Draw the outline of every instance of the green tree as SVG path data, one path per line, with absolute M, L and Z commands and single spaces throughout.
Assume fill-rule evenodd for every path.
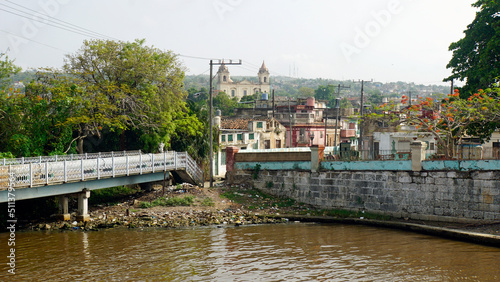
M 234 114 L 234 109 L 238 107 L 238 99 L 237 97 L 231 98 L 224 92 L 219 92 L 213 99 L 213 105 L 214 109 L 218 109 L 221 110 L 223 116 L 233 116 Z
M 5 93 L 5 88 L 8 86 L 9 82 L 9 77 L 19 72 L 21 69 L 20 67 L 16 66 L 12 60 L 9 60 L 8 56 L 4 53 L 0 53 L 0 91 L 4 91 Z
M 452 69 L 452 75 L 444 79 L 444 81 L 458 80 L 462 81 L 467 80 L 461 91 L 462 98 L 466 98 L 473 94 L 477 89 L 484 89 L 490 87 L 500 75 L 500 18 L 498 14 L 500 10 L 500 1 L 492 0 L 479 0 L 471 6 L 479 8 L 474 20 L 467 28 L 464 32 L 465 37 L 453 43 L 449 46 L 449 50 L 453 52 L 452 58 L 446 67 Z
M 298 91 L 299 95 L 299 97 L 314 97 L 315 95 L 315 90 L 309 87 L 300 87 Z
M 326 86 L 320 85 L 314 92 L 314 97 L 319 100 L 325 100 L 329 101 L 335 98 L 335 87 L 334 85 L 330 85 Z
M 74 127 L 76 134 L 75 140 L 78 144 L 78 151 L 83 153 L 83 140 L 90 136 L 101 137 L 101 132 L 105 127 L 111 131 L 139 130 L 143 134 L 149 134 L 148 139 L 155 143 L 164 142 L 168 146 L 176 125 L 174 119 L 179 117 L 178 112 L 182 111 L 186 94 L 183 88 L 184 71 L 176 56 L 170 51 L 166 52 L 153 47 L 144 46 L 144 40 L 137 40 L 133 42 L 121 42 L 105 40 L 86 40 L 78 52 L 72 55 L 68 55 L 63 70 L 73 80 L 67 84 L 74 93 L 73 98 L 76 104 L 71 118 L 66 121 L 65 125 Z M 68 78 L 60 76 L 61 82 Z M 153 148 L 154 143 L 147 146 Z

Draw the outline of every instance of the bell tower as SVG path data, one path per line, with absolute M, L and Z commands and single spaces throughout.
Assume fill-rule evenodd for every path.
M 269 79 L 269 71 L 267 67 L 265 65 L 264 60 L 262 64 L 262 65 L 259 70 L 258 74 L 259 84 L 268 85 L 270 84 Z
M 226 65 L 225 65 L 223 61 L 219 68 L 217 73 L 218 77 L 218 83 L 219 85 L 233 82 L 230 77 L 230 74 L 228 69 Z

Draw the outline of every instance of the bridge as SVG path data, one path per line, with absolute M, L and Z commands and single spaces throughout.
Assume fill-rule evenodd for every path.
M 193 184 L 203 184 L 203 173 L 194 160 L 185 152 L 168 151 L 154 154 L 145 154 L 139 151 L 95 153 L 89 154 L 44 156 L 29 158 L 7 159 L 0 159 L 0 203 L 15 204 L 15 201 L 52 196 L 59 196 L 59 206 L 62 219 L 69 220 L 68 205 L 68 196 L 74 195 L 78 197 L 78 220 L 88 220 L 88 199 L 90 195 L 90 191 L 100 189 L 125 185 L 146 183 L 164 180 L 170 172 L 177 182 L 187 182 Z

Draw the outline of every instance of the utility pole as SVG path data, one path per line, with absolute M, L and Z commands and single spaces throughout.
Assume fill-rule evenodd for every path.
M 209 63 L 210 67 L 209 88 L 209 128 L 210 134 L 209 132 L 210 138 L 209 143 L 210 149 L 209 147 L 210 168 L 209 166 L 210 182 L 210 188 L 214 187 L 213 186 L 213 93 L 213 87 L 212 85 L 213 75 L 212 68 L 213 70 L 213 65 L 223 65 L 221 64 L 230 65 L 241 65 L 243 61 L 239 60 L 238 62 L 234 62 L 231 60 L 229 60 L 229 63 L 225 63 L 224 60 L 219 60 L 219 61 L 215 63 L 211 59 Z
M 292 148 L 293 146 L 292 129 L 293 131 L 292 122 L 292 118 L 291 111 L 290 100 L 291 98 L 289 97 L 288 105 L 289 111 L 289 125 L 290 129 L 289 140 L 289 148 Z
M 452 78 L 451 83 L 450 94 L 454 94 L 454 81 Z
M 358 151 L 360 151 L 361 152 L 363 148 L 363 124 L 362 119 L 359 124 L 359 130 L 360 132 L 358 144 Z M 364 100 L 364 80 L 361 80 L 361 92 L 360 111 L 360 118 L 363 118 Z M 372 82 L 373 80 L 373 79 L 369 81 Z
M 338 88 L 337 97 L 335 106 L 336 110 L 336 123 L 334 141 L 334 148 L 336 148 L 337 144 L 337 132 L 339 116 L 340 106 L 340 93 L 341 89 L 348 89 L 351 87 L 349 86 L 340 85 L 339 83 Z

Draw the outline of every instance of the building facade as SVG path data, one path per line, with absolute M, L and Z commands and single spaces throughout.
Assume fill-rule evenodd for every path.
M 223 62 L 220 66 L 217 73 L 218 78 L 217 81 L 216 90 L 219 92 L 224 92 L 232 98 L 237 96 L 239 100 L 244 96 L 257 94 L 258 93 L 270 93 L 270 84 L 269 71 L 264 62 L 263 62 L 258 72 L 258 81 L 257 83 L 249 81 L 246 79 L 236 82 L 231 79 L 230 73 L 227 66 Z
M 216 159 L 214 172 L 216 176 L 223 177 L 226 172 L 226 147 L 237 147 L 241 150 L 285 148 L 285 134 L 286 130 L 284 126 L 279 123 L 276 119 L 270 118 L 247 119 L 241 118 L 227 118 L 216 116 L 214 122 L 216 127 L 220 130 L 219 141 L 219 150 L 216 154 Z

